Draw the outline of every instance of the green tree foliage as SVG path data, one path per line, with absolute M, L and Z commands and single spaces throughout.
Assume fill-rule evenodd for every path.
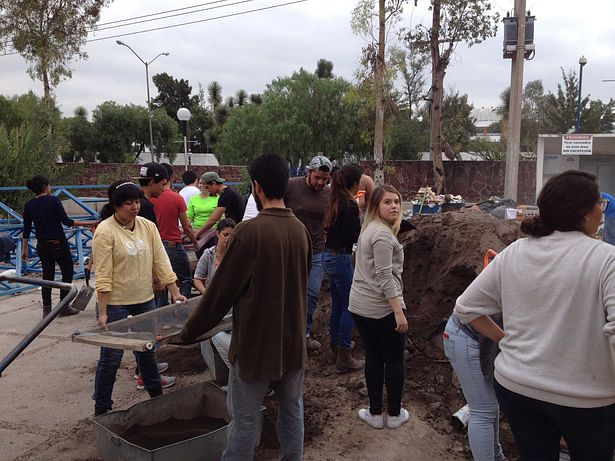
M 346 94 L 351 85 L 342 78 L 321 78 L 302 69 L 289 77 L 279 78 L 267 85 L 262 104 L 249 104 L 231 111 L 227 121 L 222 128 L 217 147 L 220 157 L 224 163 L 245 163 L 264 151 L 272 151 L 279 152 L 295 164 L 300 159 L 305 161 L 318 152 L 324 152 L 327 156 L 341 160 L 345 152 L 351 150 L 355 126 L 354 107 L 346 101 Z
M 166 73 L 160 73 L 153 76 L 152 79 L 158 91 L 158 95 L 151 101 L 154 108 L 163 108 L 171 119 L 176 119 L 177 110 L 181 107 L 185 107 L 192 111 L 192 108 L 198 104 L 198 97 L 191 96 L 192 88 L 187 80 L 174 78 L 170 75 Z
M 69 64 L 74 59 L 86 59 L 87 55 L 82 49 L 86 42 L 88 32 L 98 21 L 101 9 L 108 4 L 111 0 L 0 0 L 0 47 L 12 46 L 30 65 L 28 72 L 30 76 L 43 82 L 45 99 L 47 110 L 46 124 L 47 128 L 47 138 L 51 137 L 53 127 L 51 88 L 56 86 L 64 79 L 73 76 Z
M 388 139 L 387 159 L 406 160 L 419 160 L 423 152 L 428 151 L 429 139 L 429 123 L 427 115 L 423 117 L 410 117 L 409 112 L 402 112 L 393 115 L 391 118 L 390 128 L 385 135 L 385 139 Z
M 98 105 L 93 113 L 94 146 L 98 152 L 98 160 L 104 163 L 127 163 L 134 162 L 136 152 L 140 151 L 148 137 L 147 108 L 133 105 L 121 106 L 111 100 Z
M 460 152 L 467 149 L 470 137 L 474 135 L 475 128 L 474 125 L 475 120 L 471 117 L 472 105 L 468 103 L 468 98 L 467 94 L 461 95 L 457 92 L 445 95 L 443 100 L 442 115 L 442 137 L 445 153 L 452 161 L 453 157 L 461 161 Z
M 81 160 L 88 163 L 96 161 L 96 152 L 93 147 L 94 143 L 93 129 L 92 125 L 87 118 L 87 110 L 83 107 L 78 107 L 74 113 L 74 117 L 70 118 L 64 118 L 62 121 L 62 128 L 69 142 L 69 147 L 66 153 L 61 159 L 65 162 L 77 162 Z
M 467 150 L 469 152 L 479 156 L 484 160 L 494 160 L 501 161 L 506 159 L 506 144 L 501 141 L 492 141 L 482 138 L 477 138 L 470 141 Z
M 218 143 L 218 150 L 221 163 L 226 164 L 246 165 L 254 158 L 265 151 L 265 136 L 267 129 L 264 118 L 263 107 L 256 104 L 248 104 L 233 111 L 232 115 L 225 124 L 220 136 Z
M 317 67 L 315 73 L 319 78 L 332 78 L 333 76 L 332 69 L 333 71 L 333 63 L 321 57 L 317 63 Z
M 578 89 L 578 79 L 575 72 L 571 70 L 567 73 L 561 68 L 564 87 L 559 83 L 556 94 L 549 92 L 546 97 L 544 109 L 546 116 L 546 128 L 547 132 L 556 133 L 567 133 L 575 128 L 576 120 Z M 589 97 L 587 96 L 581 100 L 581 107 L 583 111 L 589 102 Z

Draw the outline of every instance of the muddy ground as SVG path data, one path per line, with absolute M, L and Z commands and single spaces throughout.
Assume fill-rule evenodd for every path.
M 412 414 L 409 423 L 396 430 L 373 430 L 359 420 L 356 411 L 368 403 L 362 372 L 337 375 L 328 345 L 328 319 L 330 311 L 330 299 L 325 279 L 314 321 L 313 336 L 323 344 L 322 350 L 310 354 L 304 389 L 305 411 L 305 460 L 372 459 L 418 461 L 428 459 L 471 460 L 466 434 L 452 424 L 451 414 L 464 404 L 463 397 L 441 348 L 441 334 L 437 328 L 452 311 L 455 299 L 482 268 L 484 255 L 489 248 L 499 251 L 519 236 L 518 223 L 500 220 L 479 211 L 470 209 L 438 215 L 420 215 L 411 220 L 417 229 L 399 236 L 405 248 L 404 293 L 409 318 L 404 405 Z M 90 346 L 71 344 L 68 338 L 74 329 L 92 328 L 95 324 L 93 306 L 77 317 L 57 319 L 31 347 L 0 377 L 0 397 L 3 401 L 0 416 L 0 459 L 12 459 L 21 461 L 53 459 L 91 461 L 98 460 L 90 419 L 93 409 L 91 395 L 98 350 Z M 210 377 L 198 349 L 193 346 L 163 346 L 159 352 L 159 360 L 171 363 L 168 373 L 177 376 L 179 388 Z M 29 329 L 21 324 L 41 318 L 38 297 L 30 296 L 31 300 L 6 307 L 0 301 L 0 344 L 8 346 Z M 124 409 L 148 397 L 143 391 L 137 391 L 131 375 L 134 360 L 127 353 L 114 390 L 115 409 Z M 262 461 L 279 458 L 274 426 L 275 416 L 275 400 L 268 397 L 262 441 L 255 458 Z M 502 439 L 507 460 L 517 459 L 507 426 L 502 425 Z M 359 336 L 355 335 L 357 356 L 363 356 L 363 347 Z

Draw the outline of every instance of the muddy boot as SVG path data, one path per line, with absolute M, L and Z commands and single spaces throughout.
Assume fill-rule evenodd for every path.
M 103 408 L 95 407 L 94 417 L 99 416 L 105 414 L 109 411 L 108 410 L 107 408 Z
M 153 398 L 163 394 L 163 392 L 162 387 L 157 387 L 159 388 L 156 388 L 149 390 L 148 391 L 150 398 Z
M 352 350 L 351 348 L 346 348 L 338 346 L 337 350 L 336 371 L 339 373 L 344 373 L 357 370 L 363 369 L 365 364 L 365 360 L 357 360 L 353 358 L 351 354 Z
M 43 305 L 43 318 L 45 318 L 51 311 L 51 306 L 49 305 Z
M 79 310 L 77 310 L 71 307 L 72 306 L 67 306 L 57 315 L 60 317 L 62 317 L 75 315 L 79 313 Z

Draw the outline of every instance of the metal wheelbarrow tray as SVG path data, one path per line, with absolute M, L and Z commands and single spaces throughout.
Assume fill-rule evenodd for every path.
M 73 342 L 83 343 L 97 346 L 136 351 L 142 352 L 153 349 L 161 344 L 187 344 L 180 341 L 179 335 L 185 322 L 200 300 L 200 296 L 191 299 L 185 304 L 173 304 L 148 312 L 107 324 L 108 331 L 97 328 L 83 332 L 75 331 L 72 336 Z M 199 342 L 209 338 L 221 331 L 232 329 L 232 316 L 229 314 L 215 327 L 197 338 L 194 342 Z
M 103 461 L 162 461 L 195 460 L 208 461 L 219 460 L 226 445 L 227 429 L 230 419 L 226 410 L 226 394 L 212 382 L 200 382 L 181 389 L 136 404 L 126 410 L 114 411 L 92 419 L 94 433 L 99 455 Z M 149 426 L 162 425 L 180 420 L 176 426 L 193 426 L 192 422 L 200 418 L 221 420 L 222 426 L 214 430 L 166 445 L 151 449 L 132 443 L 122 436 L 138 425 L 146 433 Z

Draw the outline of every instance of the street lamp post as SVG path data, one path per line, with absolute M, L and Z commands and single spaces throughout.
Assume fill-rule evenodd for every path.
M 187 124 L 191 118 L 191 114 L 188 108 L 180 107 L 177 112 L 177 117 L 180 121 L 182 125 L 183 134 L 184 150 L 185 170 L 188 170 L 188 161 L 187 138 Z
M 116 40 L 117 45 L 125 46 L 145 65 L 146 75 L 147 98 L 148 108 L 148 121 L 149 125 L 150 145 L 150 149 L 152 156 L 152 162 L 153 160 L 153 151 L 154 147 L 153 140 L 152 119 L 151 102 L 150 98 L 149 79 L 148 67 L 152 63 L 160 56 L 167 56 L 170 54 L 167 52 L 162 52 L 160 53 L 148 62 L 143 60 L 130 46 L 120 40 Z
M 577 111 L 576 126 L 575 133 L 580 133 L 580 124 L 581 102 L 582 80 L 583 67 L 587 64 L 587 59 L 582 55 L 579 59 L 580 70 L 579 75 L 579 81 L 578 102 Z

